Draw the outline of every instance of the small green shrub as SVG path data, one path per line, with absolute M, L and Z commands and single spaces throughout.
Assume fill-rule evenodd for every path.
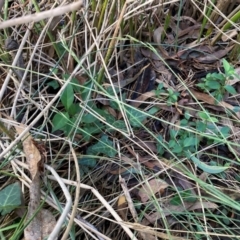
M 208 92 L 218 101 L 222 101 L 226 93 L 229 93 L 233 95 L 236 94 L 236 89 L 232 86 L 227 84 L 228 80 L 231 79 L 235 76 L 235 72 L 234 67 L 229 64 L 224 58 L 222 61 L 224 69 L 224 73 L 208 73 L 206 77 L 202 79 L 202 83 L 197 84 L 197 86 L 206 92 Z

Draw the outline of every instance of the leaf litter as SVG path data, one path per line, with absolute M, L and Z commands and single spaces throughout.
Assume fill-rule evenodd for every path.
M 237 59 L 232 60 L 236 74 L 230 77 L 224 66 L 224 57 L 230 61 L 237 32 L 232 30 L 220 38 L 219 31 L 225 24 L 223 14 L 228 15 L 237 5 L 233 2 L 227 11 L 220 2 L 205 9 L 211 21 L 205 23 L 205 17 L 193 1 L 169 3 L 165 2 L 161 9 L 154 1 L 138 8 L 137 1 L 128 1 L 129 13 L 119 12 L 119 19 L 123 18 L 122 27 L 119 20 L 110 32 L 110 27 L 101 28 L 102 21 L 108 21 L 112 18 L 106 10 L 105 17 L 97 23 L 93 10 L 90 14 L 91 21 L 80 15 L 88 25 L 94 26 L 97 32 L 81 30 L 76 37 L 71 31 L 74 41 L 65 39 L 62 32 L 57 35 L 53 28 L 52 31 L 57 40 L 58 52 L 52 44 L 49 49 L 43 47 L 43 53 L 48 52 L 50 57 L 40 57 L 38 62 L 33 63 L 33 71 L 30 78 L 37 79 L 40 95 L 39 99 L 32 95 L 31 110 L 25 110 L 30 120 L 46 109 L 44 120 L 35 125 L 33 129 L 42 129 L 41 134 L 48 138 L 48 147 L 46 151 L 28 133 L 22 143 L 31 176 L 29 211 L 27 218 L 29 224 L 25 230 L 25 239 L 39 239 L 50 234 L 56 223 L 52 214 L 45 215 L 47 210 L 41 208 L 40 196 L 41 176 L 43 172 L 43 159 L 50 156 L 52 166 L 57 169 L 63 179 L 71 182 L 76 174 L 65 140 L 71 141 L 76 149 L 82 183 L 92 185 L 104 200 L 112 204 L 113 210 L 106 210 L 96 202 L 96 197 L 87 186 L 79 196 L 79 206 L 84 211 L 78 211 L 77 218 L 81 219 L 82 212 L 85 219 L 97 226 L 97 229 L 111 239 L 126 238 L 119 226 L 125 226 L 130 237 L 130 229 L 136 232 L 137 239 L 199 239 L 207 236 L 212 239 L 217 239 L 227 235 L 231 239 L 237 239 L 240 234 L 234 227 L 239 225 L 239 195 L 237 191 L 239 184 L 239 95 L 239 63 Z M 58 102 L 48 108 L 49 100 L 61 87 L 77 65 L 83 66 L 68 86 L 64 89 Z M 52 61 L 57 55 L 60 60 L 58 69 L 49 70 L 47 61 Z M 81 63 L 78 58 L 84 55 L 88 47 L 95 50 Z M 226 78 L 227 87 L 223 88 L 213 77 Z M 49 79 L 41 79 L 36 73 L 41 67 L 41 73 L 48 75 Z M 8 109 L 12 105 L 7 100 L 7 91 L 2 104 Z M 31 39 L 35 44 L 38 31 L 34 27 Z M 18 99 L 17 113 L 22 109 L 22 104 L 26 99 Z M 53 23 L 55 28 L 60 30 L 60 18 L 56 18 Z M 111 211 L 116 211 L 121 217 L 116 223 Z M 87 233 L 76 225 L 80 236 L 84 238 Z M 46 228 L 41 216 L 53 224 Z M 141 21 L 131 13 L 137 8 Z M 105 69 L 105 76 L 101 79 L 102 65 Z M 136 29 L 132 29 L 132 20 L 136 20 Z M 9 90 L 13 96 L 13 85 L 9 85 Z M 23 129 L 17 127 L 17 131 L 20 135 Z M 225 189 L 233 189 L 230 195 Z M 230 197 L 223 201 L 224 194 Z M 84 41 L 84 36 L 88 36 L 88 42 Z M 57 198 L 61 201 L 61 194 L 57 194 Z M 64 50 L 71 46 L 69 53 Z M 233 41 L 225 36 L 229 34 Z M 53 191 L 59 192 L 56 186 Z M 35 109 L 36 105 L 43 109 Z M 217 9 L 222 11 L 221 15 Z

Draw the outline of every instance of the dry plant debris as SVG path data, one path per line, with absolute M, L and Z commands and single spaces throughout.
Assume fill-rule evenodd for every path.
M 28 213 L 26 220 L 30 222 L 24 231 L 24 240 L 32 240 L 43 239 L 50 235 L 56 224 L 56 221 L 53 215 L 50 211 L 45 209 L 41 209 L 41 195 L 40 191 L 41 187 L 41 180 L 40 175 L 43 174 L 44 166 L 44 148 L 40 154 L 38 146 L 32 137 L 30 133 L 26 133 L 22 141 L 24 154 L 25 154 L 31 177 L 32 181 L 30 185 L 29 194 Z M 16 128 L 17 134 L 21 134 L 25 128 L 23 124 Z
M 240 12 L 239 1 L 183 0 L 142 1 L 134 0 L 112 1 L 45 1 L 0 1 L 1 16 L 0 29 L 0 142 L 0 237 L 4 239 L 101 239 L 208 239 L 215 240 L 240 239 L 240 174 L 239 170 L 240 160 L 240 114 L 239 101 L 240 83 L 239 78 L 240 40 L 239 29 Z

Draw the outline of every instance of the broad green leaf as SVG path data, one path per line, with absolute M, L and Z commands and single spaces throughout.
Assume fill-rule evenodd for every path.
M 216 80 L 220 80 L 223 84 L 225 82 L 226 78 L 222 73 L 212 73 L 212 75 L 211 76 Z
M 159 110 L 159 108 L 155 107 L 153 107 L 149 109 L 148 112 L 151 116 L 152 115 L 156 114 Z
M 68 136 L 74 131 L 78 128 L 77 123 L 78 118 L 76 115 L 73 117 L 69 118 L 67 123 L 66 124 L 61 130 L 63 130 L 65 135 Z
M 60 98 L 62 103 L 67 111 L 68 111 L 72 104 L 73 104 L 74 98 L 74 94 L 72 85 L 69 83 L 64 90 Z
M 79 165 L 93 168 L 94 167 L 95 167 L 97 163 L 97 159 L 95 158 L 88 158 L 84 157 L 80 159 L 78 159 L 78 161 Z
M 170 137 L 172 138 L 176 138 L 178 131 L 174 130 L 175 129 L 170 129 Z
M 8 213 L 9 213 L 16 208 L 21 205 L 21 194 L 22 196 L 21 188 L 18 182 L 11 184 L 6 187 L 0 191 L 0 215 L 5 215 Z
M 115 129 L 122 130 L 120 131 L 126 132 L 126 128 L 127 130 L 125 122 L 122 120 L 116 120 L 118 121 L 114 121 L 111 125 L 113 126 L 111 127 L 107 126 L 107 129 L 106 130 L 110 132 L 115 131 Z
M 175 145 L 175 146 L 172 150 L 173 153 L 180 153 L 184 150 L 183 149 L 180 145 Z
M 158 140 L 156 146 L 157 144 L 157 153 L 161 155 L 165 152 L 165 150 L 163 142 L 163 138 L 160 134 L 159 136 L 158 134 L 157 139 Z
M 77 93 L 81 93 L 82 87 L 81 87 L 79 82 L 76 78 L 72 78 L 71 82 L 72 84 L 72 86 L 75 92 Z
M 177 145 L 176 141 L 171 139 L 169 142 L 168 146 L 170 147 L 168 148 L 172 148 L 176 146 Z
M 79 79 L 73 78 L 72 78 L 70 82 L 70 83 L 72 86 L 73 90 L 77 93 L 81 93 L 82 88 L 83 89 L 78 80 Z M 63 74 L 64 81 L 65 80 L 66 80 L 72 75 L 65 73 L 67 74 Z
M 88 141 L 89 141 L 91 137 L 102 132 L 105 127 L 105 125 L 99 121 L 97 121 L 92 124 L 88 124 L 84 125 L 84 126 L 80 131 L 83 135 L 83 140 Z
M 59 57 L 64 55 L 67 51 L 64 47 L 62 43 L 60 42 L 56 42 L 55 45 L 57 47 L 58 51 L 60 54 L 60 56 Z
M 199 88 L 204 89 L 206 88 L 205 83 L 198 83 L 200 84 L 196 84 Z
M 206 112 L 198 112 L 199 117 L 204 120 L 206 120 L 212 122 L 218 122 L 218 119 L 214 117 L 212 117 Z
M 55 90 L 59 88 L 59 84 L 58 81 L 54 80 L 51 81 L 46 84 L 51 87 Z
M 113 146 L 113 142 L 110 140 L 109 140 L 107 135 L 103 135 L 99 141 L 99 142 L 92 146 L 87 149 L 87 154 L 92 155 L 103 154 L 109 157 L 113 157 L 115 156 L 117 152 L 115 148 Z
M 200 132 L 205 132 L 207 127 L 207 125 L 203 122 L 201 121 L 197 121 L 196 124 L 196 129 Z
M 142 125 L 142 123 L 147 117 L 146 113 L 135 108 L 129 107 L 125 108 L 127 109 L 127 114 L 129 121 L 131 125 L 131 126 L 136 127 L 141 127 Z
M 188 120 L 192 117 L 191 116 L 189 112 L 190 111 L 185 111 L 184 114 L 185 119 Z
M 82 118 L 81 122 L 84 123 L 93 123 L 97 121 L 99 121 L 95 116 L 90 113 L 86 113 L 88 114 L 85 114 Z
M 187 126 L 188 124 L 188 120 L 187 119 L 183 119 L 180 121 L 180 125 L 183 126 Z
M 216 90 L 220 89 L 221 86 L 219 82 L 215 80 L 210 80 L 212 81 L 207 81 L 205 84 L 207 87 L 211 89 Z
M 191 146 L 196 145 L 196 139 L 193 137 L 189 137 L 184 139 L 184 144 L 183 142 L 184 146 L 184 147 L 188 147 Z
M 193 156 L 189 158 L 191 158 L 191 159 L 196 165 L 198 167 L 202 170 L 207 173 L 213 174 L 217 174 L 223 172 L 229 168 L 229 166 L 211 166 L 206 164 L 202 162 L 197 158 L 194 156 Z
M 227 126 L 225 126 L 220 129 L 221 134 L 225 137 L 228 137 L 230 133 L 230 128 Z
M 79 114 L 80 113 L 82 109 L 79 104 L 75 103 L 73 103 L 68 110 L 68 112 L 70 116 L 74 116 L 75 114 Z
M 237 93 L 234 87 L 230 85 L 228 85 L 224 86 L 224 87 L 228 93 L 232 94 L 233 95 L 237 94 Z
M 69 114 L 66 112 L 62 112 L 64 113 L 59 113 L 55 114 L 52 121 L 53 127 L 52 132 L 56 131 L 57 130 L 63 130 L 63 129 L 66 125 L 69 120 Z

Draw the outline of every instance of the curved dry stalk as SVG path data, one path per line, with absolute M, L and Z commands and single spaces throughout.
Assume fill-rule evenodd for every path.
M 28 23 L 33 22 L 37 22 L 47 18 L 54 17 L 64 14 L 68 12 L 75 11 L 83 7 L 84 7 L 84 1 L 82 0 L 78 0 L 78 1 L 65 6 L 58 7 L 54 9 L 49 10 L 39 13 L 37 13 L 25 16 L 19 18 L 13 19 L 0 23 L 0 29 L 4 29 L 10 27 Z
M 75 169 L 77 176 L 77 181 L 75 198 L 73 208 L 70 219 L 68 223 L 67 228 L 65 231 L 63 237 L 62 235 L 62 240 L 68 239 L 67 238 L 69 233 L 71 229 L 77 211 L 78 203 L 79 205 L 80 188 L 80 171 L 78 162 L 76 154 L 73 148 L 72 149 L 72 145 L 70 142 L 70 147 L 74 161 L 75 165 Z
M 103 197 L 96 189 L 90 186 L 81 183 L 80 186 L 81 188 L 91 190 L 92 192 L 98 199 L 106 208 L 109 212 L 115 218 L 116 222 L 117 223 L 121 226 L 132 240 L 137 240 L 137 238 L 136 237 L 128 227 L 124 225 L 122 225 L 123 221 L 116 211 L 112 208 L 112 207 Z M 64 179 L 61 178 L 61 179 L 64 183 L 76 186 L 77 184 L 76 182 Z M 48 176 L 49 179 L 56 180 L 53 176 Z
M 57 236 L 61 229 L 62 225 L 66 218 L 66 217 L 68 214 L 72 205 L 72 201 L 71 196 L 63 181 L 62 180 L 53 168 L 45 164 L 45 168 L 49 170 L 53 175 L 58 182 L 62 189 L 65 195 L 66 199 L 66 204 L 64 209 L 59 219 L 58 220 L 56 225 L 53 230 L 51 234 L 49 235 L 48 240 L 52 240 L 56 239 Z

